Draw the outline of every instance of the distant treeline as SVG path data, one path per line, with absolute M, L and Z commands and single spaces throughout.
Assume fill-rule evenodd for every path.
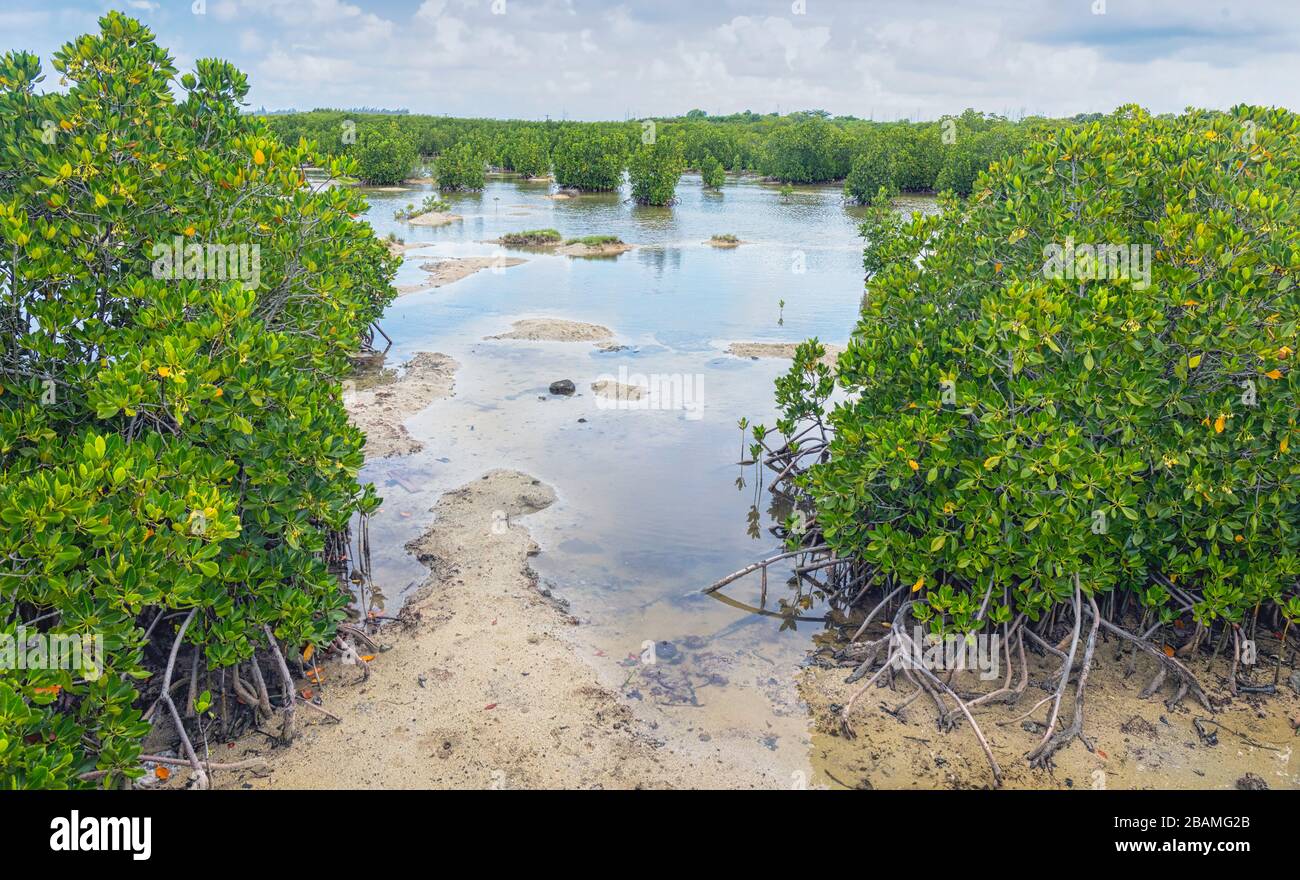
M 972 110 L 931 122 L 876 122 L 850 117 L 832 117 L 823 111 L 803 111 L 784 115 L 747 113 L 711 117 L 695 110 L 683 117 L 623 122 L 591 122 L 472 119 L 418 115 L 375 115 L 335 110 L 266 116 L 271 129 L 290 145 L 302 137 L 313 141 L 328 155 L 349 154 L 358 161 L 362 177 L 372 183 L 392 183 L 406 176 L 422 157 L 440 157 L 455 147 L 490 166 L 533 176 L 555 174 L 558 183 L 582 189 L 614 189 L 630 157 L 650 139 L 669 141 L 688 168 L 702 170 L 720 166 L 731 172 L 753 172 L 788 184 L 844 181 L 847 198 L 868 203 L 882 187 L 889 191 L 950 191 L 966 196 L 977 174 L 996 159 L 1020 151 L 1034 130 L 1087 121 L 1086 117 L 1064 120 L 1031 117 L 1017 122 Z

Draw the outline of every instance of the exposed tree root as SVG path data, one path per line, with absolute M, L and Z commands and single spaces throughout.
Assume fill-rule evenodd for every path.
M 173 643 L 164 675 L 161 699 L 168 709 L 180 738 L 186 755 L 194 773 L 195 788 L 202 790 L 211 787 L 208 774 L 198 757 L 187 733 L 184 724 L 171 695 L 171 680 L 177 655 L 187 629 L 197 610 L 192 608 L 184 620 Z
M 1132 643 L 1140 650 L 1155 658 L 1161 665 L 1162 680 L 1164 674 L 1173 674 L 1179 683 L 1179 690 L 1166 703 L 1167 707 L 1173 708 L 1189 690 L 1207 710 L 1214 713 L 1215 709 L 1196 677 L 1186 666 L 1173 657 L 1169 657 L 1153 643 L 1128 631 L 1101 617 L 1100 625 L 1103 629 Z
M 1060 699 L 1070 676 L 1082 617 L 1079 586 L 1076 578 L 1075 614 L 1074 634 L 1068 662 L 1063 664 L 1060 683 L 1056 692 L 1054 709 L 1042 741 L 1027 756 L 1031 766 L 1038 768 L 1050 766 L 1052 757 L 1057 751 L 1070 743 L 1077 737 L 1091 753 L 1094 749 L 1083 733 L 1084 705 L 1084 694 L 1095 648 L 1098 629 L 1102 617 L 1093 597 L 1087 597 L 1092 620 L 1076 684 L 1074 712 L 1070 724 L 1057 732 L 1053 733 L 1059 717 Z
M 899 711 L 923 692 L 930 695 L 938 707 L 940 727 L 946 726 L 950 711 L 944 698 L 952 699 L 956 708 L 968 721 L 983 750 L 991 768 L 995 787 L 1002 784 L 1002 772 L 982 731 L 966 704 L 949 685 L 924 666 L 915 662 L 917 647 L 905 627 L 905 618 L 909 617 L 914 603 L 909 601 L 902 604 L 895 616 L 887 641 L 890 651 L 881 667 L 853 696 L 840 713 L 840 725 L 842 733 L 849 738 L 856 736 L 849 719 L 855 703 L 887 672 L 901 669 L 906 677 L 917 685 L 918 690 L 897 711 Z
M 269 625 L 263 626 L 272 655 L 280 674 L 284 691 L 282 729 L 281 739 L 285 745 L 290 744 L 294 737 L 295 706 L 297 701 L 294 683 L 280 650 L 276 639 Z

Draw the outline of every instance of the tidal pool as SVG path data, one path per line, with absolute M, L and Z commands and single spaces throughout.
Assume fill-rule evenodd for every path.
M 485 270 L 448 286 L 401 297 L 388 308 L 381 325 L 395 343 L 386 364 L 397 367 L 418 350 L 444 352 L 460 362 L 454 394 L 407 420 L 408 431 L 425 445 L 422 453 L 369 463 L 361 478 L 375 482 L 386 502 L 370 524 L 375 581 L 391 614 L 427 574 L 403 546 L 426 528 L 439 495 L 499 466 L 522 470 L 553 486 L 560 501 L 525 521 L 542 551 L 531 563 L 547 587 L 584 623 L 571 631 L 575 648 L 673 748 L 750 767 L 768 782 L 798 784 L 809 774 L 807 723 L 792 682 L 824 610 L 815 604 L 798 610 L 798 620 L 761 613 L 758 577 L 732 584 L 721 598 L 699 594 L 704 585 L 780 548 L 766 529 L 783 516 L 753 468 L 737 464 L 746 453 L 737 420 L 774 425 L 773 380 L 788 368 L 788 360 L 738 358 L 725 352 L 730 341 L 845 342 L 853 327 L 862 293 L 860 209 L 844 206 L 838 187 L 802 187 L 789 196 L 752 178 L 731 178 L 720 194 L 703 190 L 698 176 L 686 175 L 673 208 L 637 208 L 622 193 L 551 200 L 549 185 L 493 178 L 482 193 L 445 197 L 464 220 L 436 229 L 394 221 L 392 212 L 433 192 L 427 185 L 401 192 L 367 191 L 373 228 L 427 246 L 406 253 L 398 285 L 422 282 L 421 264 L 437 258 L 505 254 L 527 258 L 523 265 Z M 550 227 L 569 237 L 611 233 L 638 247 L 616 258 L 587 259 L 499 248 L 487 242 L 507 232 Z M 484 340 L 526 317 L 550 317 L 605 325 L 623 350 L 602 351 L 592 343 Z M 689 408 L 672 392 L 664 408 L 621 409 L 602 404 L 589 386 L 600 377 L 635 381 L 636 377 L 690 390 Z M 765 605 L 770 612 L 795 595 L 774 570 Z M 547 394 L 551 381 L 572 379 L 578 392 L 571 399 Z M 704 242 L 727 232 L 746 242 L 735 249 L 717 249 Z M 900 202 L 900 210 L 935 210 L 932 198 Z

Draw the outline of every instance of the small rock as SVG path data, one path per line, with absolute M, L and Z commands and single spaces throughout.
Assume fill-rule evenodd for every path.
M 585 418 L 581 418 L 577 419 L 578 423 L 587 423 L 588 420 Z
M 1239 790 L 1268 790 L 1269 786 L 1264 779 L 1252 773 L 1247 773 L 1236 781 L 1236 788 Z
M 1298 694 L 1300 694 L 1300 670 L 1296 670 L 1291 673 L 1288 682 L 1289 686 Z
M 549 392 L 553 395 L 559 395 L 570 396 L 574 394 L 576 390 L 576 386 L 572 380 L 565 379 L 552 382 L 549 387 Z

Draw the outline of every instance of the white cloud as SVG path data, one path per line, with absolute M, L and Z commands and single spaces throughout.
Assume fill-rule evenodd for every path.
M 697 106 L 717 112 L 821 107 L 834 113 L 891 118 L 903 115 L 931 118 L 971 106 L 989 111 L 1067 114 L 1137 102 L 1161 112 L 1191 103 L 1224 108 L 1240 101 L 1300 106 L 1300 28 L 1286 0 L 1266 0 L 1229 6 L 1218 0 L 1150 0 L 1141 4 L 1110 0 L 1105 16 L 1091 15 L 1091 0 L 899 0 L 895 3 L 807 0 L 805 15 L 790 14 L 790 2 L 743 0 L 526 0 L 421 0 L 207 0 L 207 16 L 188 15 L 189 0 L 160 5 L 156 0 L 127 0 L 177 57 L 227 56 L 250 74 L 252 104 L 273 107 L 381 105 L 464 115 L 593 118 L 678 113 Z M 44 11 L 0 13 L 0 26 L 14 47 L 49 49 L 93 25 L 83 22 L 110 0 L 51 0 Z

